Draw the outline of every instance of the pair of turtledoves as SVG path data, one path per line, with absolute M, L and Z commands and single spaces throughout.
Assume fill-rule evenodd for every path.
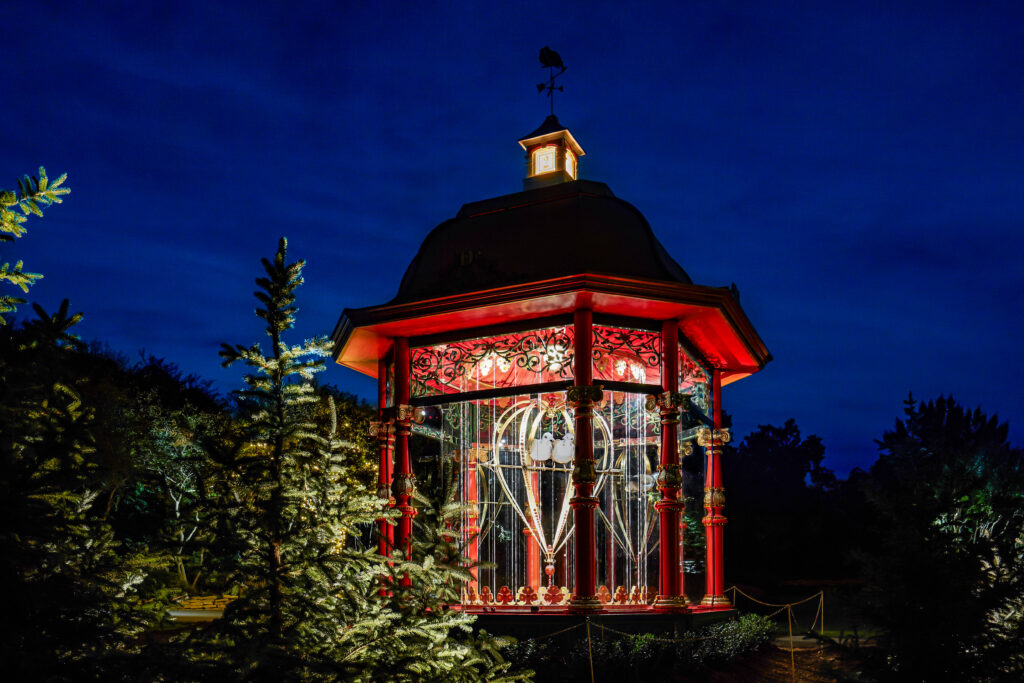
M 554 439 L 552 432 L 544 432 L 540 439 L 534 439 L 529 457 L 535 462 L 541 462 L 551 459 L 560 464 L 564 464 L 572 461 L 575 453 L 575 438 L 573 434 L 568 434 L 562 439 Z

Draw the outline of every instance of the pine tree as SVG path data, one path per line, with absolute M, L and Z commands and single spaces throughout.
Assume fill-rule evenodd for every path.
M 12 680 L 64 680 L 113 679 L 136 650 L 134 639 L 148 623 L 138 608 L 136 589 L 151 565 L 150 558 L 122 547 L 102 512 L 102 478 L 94 458 L 94 411 L 82 402 L 74 383 L 54 380 L 55 373 L 82 345 L 70 330 L 82 315 L 69 315 L 66 299 L 52 316 L 36 306 L 39 319 L 14 332 L 8 327 L 0 341 L 0 579 L 6 590 L 5 632 L 0 639 L 0 653 Z
M 61 196 L 69 193 L 70 189 L 62 186 L 68 175 L 64 174 L 52 182 L 48 179 L 44 167 L 39 167 L 39 177 L 26 176 L 18 181 L 18 190 L 0 190 L 0 243 L 11 242 L 24 235 L 26 230 L 24 226 L 30 215 L 43 216 L 42 209 L 56 203 L 62 203 Z M 42 277 L 41 274 L 23 271 L 23 262 L 19 260 L 12 267 L 8 261 L 0 265 L 0 282 L 5 281 L 12 283 L 26 293 L 29 287 Z M 0 294 L 0 325 L 6 324 L 4 314 L 16 311 L 18 304 L 25 303 L 23 298 Z
M 863 550 L 867 582 L 863 597 L 871 621 L 886 630 L 882 640 L 900 680 L 1017 681 L 1024 670 L 1024 453 L 1008 445 L 1008 426 L 978 409 L 966 410 L 949 396 L 926 402 L 906 401 L 905 416 L 878 441 L 881 453 L 864 485 L 873 519 L 871 543 Z
M 225 461 L 223 507 L 218 525 L 221 536 L 231 534 L 238 549 L 236 580 L 241 596 L 226 609 L 224 618 L 191 642 L 192 676 L 213 675 L 244 680 L 486 680 L 504 668 L 494 639 L 449 639 L 451 628 L 468 628 L 467 616 L 447 610 L 445 601 L 454 601 L 453 582 L 461 569 L 452 565 L 439 566 L 432 556 L 381 558 L 375 552 L 375 544 L 359 542 L 381 513 L 382 501 L 361 488 L 346 475 L 355 442 L 339 437 L 333 398 L 325 397 L 332 420 L 326 433 L 317 433 L 308 406 L 317 399 L 313 380 L 330 348 L 324 337 L 290 347 L 283 339 L 295 322 L 295 291 L 302 283 L 303 261 L 286 263 L 286 241 L 282 238 L 274 259 L 262 261 L 266 276 L 257 280 L 258 316 L 265 322 L 271 348 L 223 345 L 224 365 L 241 362 L 251 369 L 237 395 L 247 428 L 244 440 Z M 397 578 L 409 574 L 414 586 L 402 589 Z

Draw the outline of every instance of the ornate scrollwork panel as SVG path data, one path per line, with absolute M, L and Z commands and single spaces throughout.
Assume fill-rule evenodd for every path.
M 596 375 L 605 380 L 644 383 L 660 382 L 662 345 L 660 333 L 653 331 L 595 325 L 593 329 L 593 346 L 592 353 L 593 365 Z
M 475 390 L 481 388 L 503 388 L 572 379 L 574 367 L 574 331 L 572 327 L 555 327 L 415 348 L 410 351 L 410 374 L 412 396 L 427 396 Z

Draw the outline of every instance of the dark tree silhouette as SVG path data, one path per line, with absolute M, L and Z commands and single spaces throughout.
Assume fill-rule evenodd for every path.
M 780 579 L 802 577 L 831 577 L 841 570 L 842 546 L 836 540 L 838 530 L 829 499 L 837 484 L 835 475 L 822 464 L 826 449 L 816 435 L 803 438 L 794 420 L 790 419 L 783 426 L 761 425 L 735 448 L 729 448 L 723 457 L 724 473 L 728 496 L 727 518 L 726 567 L 730 577 L 762 584 Z
M 1024 462 L 1021 451 L 1007 444 L 1008 426 L 976 409 L 970 412 L 949 397 L 923 403 L 908 399 L 904 417 L 878 441 L 882 453 L 863 483 L 870 509 L 872 543 L 866 544 L 861 556 L 867 584 L 864 597 L 869 619 L 886 630 L 884 641 L 897 680 L 944 681 L 1020 680 L 1024 670 L 1024 508 Z

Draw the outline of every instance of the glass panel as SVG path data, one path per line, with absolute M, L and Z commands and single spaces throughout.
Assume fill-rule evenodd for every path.
M 441 408 L 443 455 L 457 462 L 461 502 L 475 510 L 479 533 L 474 541 L 465 531 L 471 524 L 468 515 L 463 526 L 467 555 L 494 566 L 478 568 L 476 580 L 466 586 L 466 601 L 476 604 L 485 592 L 492 603 L 564 605 L 572 584 L 575 555 L 571 475 L 576 436 L 573 411 L 566 405 L 565 391 L 444 404 Z M 597 578 L 610 602 L 618 591 L 622 605 L 653 600 L 657 574 L 657 513 L 653 507 L 658 495 L 653 483 L 658 456 L 657 416 L 644 410 L 645 394 L 606 392 L 604 400 L 595 408 L 593 437 L 598 479 L 594 490 L 601 503 L 595 520 L 597 533 Z
M 394 370 L 394 363 L 392 362 L 386 364 L 386 376 L 385 380 L 386 384 L 385 390 L 386 404 L 387 407 L 391 407 L 395 405 L 395 393 Z
M 433 396 L 483 390 L 511 388 L 573 379 L 573 327 L 561 326 L 415 348 L 411 350 L 410 388 L 412 397 Z
M 706 416 L 711 417 L 711 375 L 708 369 L 694 359 L 680 346 L 679 355 L 679 392 L 690 395 L 693 405 L 700 409 Z
M 572 151 L 565 149 L 565 169 L 570 178 L 575 179 L 576 177 L 576 158 Z
M 626 600 L 625 604 L 648 603 L 653 601 L 657 593 L 659 546 L 658 513 L 653 506 L 661 496 L 655 485 L 660 446 L 659 415 L 645 410 L 646 394 L 606 391 L 604 400 L 595 409 L 594 450 L 600 472 L 605 472 L 605 485 L 595 493 L 601 501 L 596 516 L 597 556 L 597 580 L 613 601 Z
M 593 329 L 593 375 L 596 382 L 601 380 L 653 384 L 661 384 L 661 340 L 659 332 L 627 328 L 610 327 L 595 325 Z
M 556 170 L 557 147 L 553 146 L 544 146 L 533 151 L 533 175 L 538 175 L 554 171 Z
M 683 495 L 686 506 L 683 518 L 688 527 L 680 536 L 684 543 L 683 562 L 688 581 L 694 579 L 704 571 L 705 555 L 705 528 L 702 522 L 704 511 L 702 504 L 705 480 L 704 468 L 706 464 L 705 449 L 697 444 L 695 437 L 699 428 L 708 424 L 712 417 L 712 387 L 710 371 L 679 347 L 679 375 L 680 391 L 691 396 L 692 410 L 682 415 L 677 434 L 683 473 Z M 684 440 L 688 440 L 692 450 L 690 455 L 686 456 L 683 448 Z

